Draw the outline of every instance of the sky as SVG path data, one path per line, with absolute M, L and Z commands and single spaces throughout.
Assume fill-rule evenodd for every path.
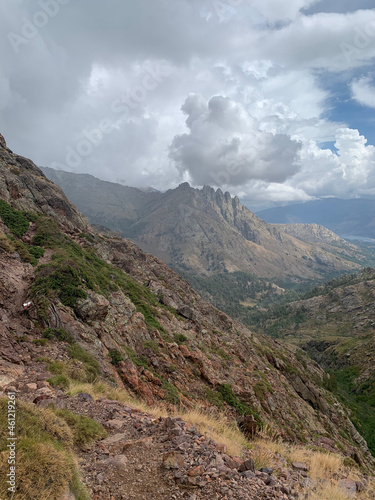
M 207 184 L 230 192 L 256 206 L 298 202 L 325 197 L 349 198 L 375 195 L 375 11 L 372 0 L 143 0 L 1 0 L 0 5 L 0 131 L 15 152 L 33 159 L 36 164 L 78 173 L 89 173 L 102 179 L 138 187 L 150 186 L 163 191 L 187 181 L 196 188 Z

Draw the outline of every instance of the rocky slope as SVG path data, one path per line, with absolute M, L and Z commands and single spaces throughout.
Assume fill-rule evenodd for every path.
M 336 253 L 344 258 L 353 259 L 362 259 L 362 251 L 358 246 L 347 241 L 340 237 L 332 231 L 324 227 L 317 224 L 308 224 L 298 223 L 296 224 L 274 224 L 274 226 L 292 236 L 308 243 L 313 244 L 317 244 L 326 250 L 332 253 Z
M 272 335 L 295 342 L 328 370 L 334 373 L 345 396 L 352 405 L 354 414 L 359 426 L 366 426 L 366 434 L 371 443 L 371 447 L 375 450 L 375 441 L 373 435 L 373 426 L 375 422 L 375 346 L 374 338 L 375 318 L 375 269 L 367 268 L 357 274 L 344 276 L 315 289 L 310 293 L 310 297 L 267 312 L 259 313 L 263 319 L 257 321 L 262 325 L 261 331 L 265 331 Z
M 238 422 L 247 436 L 252 439 L 267 423 L 282 438 L 288 441 L 308 443 L 339 452 L 369 470 L 373 463 L 366 444 L 349 419 L 347 410 L 322 387 L 325 375 L 322 369 L 295 347 L 256 335 L 203 300 L 184 280 L 157 258 L 145 253 L 128 240 L 104 237 L 94 233 L 85 219 L 54 184 L 48 180 L 32 162 L 14 154 L 2 144 L 0 148 L 0 296 L 0 387 L 36 404 L 47 402 L 59 405 L 58 398 L 79 383 L 88 385 L 103 381 L 112 386 L 116 385 L 151 406 L 161 405 L 171 412 L 177 407 L 189 411 L 199 406 L 203 411 L 226 415 L 230 420 Z M 210 498 L 210 490 L 219 498 L 226 498 L 224 493 L 215 493 L 220 486 L 220 472 L 215 472 L 210 486 L 206 482 L 195 498 Z M 88 468 L 82 465 L 83 480 L 96 499 L 107 498 L 108 489 L 95 489 Z M 175 490 L 158 467 L 163 464 L 157 458 L 158 481 L 164 481 L 164 498 L 176 498 Z M 114 453 L 108 450 L 109 442 L 98 443 L 97 454 L 90 455 L 93 464 L 104 455 L 113 458 Z M 257 495 L 258 487 L 250 478 L 249 483 L 241 479 L 240 486 L 251 499 Z M 115 500 L 124 499 L 126 484 L 120 481 L 109 492 Z M 5 468 L 6 439 L 4 426 L 1 436 L 1 474 Z M 180 453 L 189 461 L 189 444 L 186 448 L 181 440 Z M 95 408 L 87 409 L 96 420 L 107 421 L 111 417 L 98 417 Z M 186 470 L 180 464 L 181 474 L 171 478 L 178 486 Z M 101 474 L 105 485 L 110 484 L 109 472 L 96 470 Z M 278 490 L 263 498 L 283 498 Z M 213 444 L 208 442 L 207 458 L 210 459 Z M 32 409 L 24 409 L 19 418 L 25 418 Z M 71 426 L 75 417 L 63 414 Z M 155 449 L 158 454 L 164 449 L 160 442 Z M 119 408 L 118 412 L 126 418 L 127 410 Z M 125 466 L 121 458 L 117 458 L 116 466 Z M 163 422 L 154 431 L 162 433 Z M 70 409 L 79 412 L 81 404 Z M 111 403 L 103 404 L 103 413 Z M 140 474 L 136 482 L 144 482 Z M 139 492 L 133 498 L 143 498 Z
M 201 190 L 191 188 L 187 182 L 165 193 L 144 193 L 138 190 L 100 181 L 90 176 L 72 174 L 45 168 L 44 173 L 61 186 L 68 195 L 89 218 L 90 222 L 108 227 L 130 238 L 144 250 L 157 256 L 176 269 L 201 274 L 239 271 L 264 277 L 294 277 L 316 278 L 334 272 L 353 269 L 359 266 L 352 255 L 344 252 L 342 256 L 322 247 L 315 241 L 313 245 L 292 237 L 285 232 L 264 222 L 240 203 L 238 198 L 206 186 Z
M 272 208 L 258 212 L 258 215 L 269 223 L 280 223 L 284 224 L 303 223 L 315 223 L 328 228 L 338 234 L 344 236 L 357 236 L 362 237 L 375 238 L 375 199 L 343 199 L 327 198 L 329 199 L 316 200 L 310 201 L 300 204 Z

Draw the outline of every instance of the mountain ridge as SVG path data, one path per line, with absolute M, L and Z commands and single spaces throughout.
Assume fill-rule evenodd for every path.
M 375 238 L 375 200 L 363 198 L 349 199 L 327 198 L 329 199 L 314 200 L 303 203 L 267 209 L 256 213 L 265 220 L 270 223 L 290 224 L 297 223 L 314 223 L 326 227 L 341 236 L 353 236 Z
M 266 223 L 239 202 L 239 198 L 205 185 L 201 190 L 191 188 L 187 182 L 164 193 L 154 193 L 149 197 L 143 197 L 137 208 L 132 211 L 136 219 L 130 217 L 129 212 L 122 215 L 111 209 L 107 201 L 108 184 L 99 181 L 95 181 L 103 191 L 101 197 L 104 201 L 105 208 L 101 216 L 98 212 L 98 194 L 93 200 L 91 186 L 79 185 L 79 180 L 83 179 L 72 174 L 44 169 L 47 174 L 68 192 L 71 185 L 75 186 L 71 197 L 88 216 L 92 223 L 107 226 L 112 230 L 121 231 L 123 235 L 130 238 L 146 251 L 158 256 L 177 269 L 206 274 L 240 271 L 265 277 L 300 276 L 315 278 L 326 274 L 327 270 L 336 271 L 355 269 L 359 265 L 351 260 L 351 256 L 335 256 L 328 251 L 295 238 Z M 121 186 L 115 189 L 131 205 L 137 192 Z M 88 198 L 90 206 L 81 201 Z

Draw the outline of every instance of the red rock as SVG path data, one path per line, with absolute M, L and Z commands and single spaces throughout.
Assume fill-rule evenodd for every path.
M 255 472 L 255 467 L 254 460 L 250 458 L 250 459 L 245 460 L 240 466 L 238 470 L 240 471 L 238 472 L 243 472 L 248 471 Z
M 192 469 L 188 472 L 188 475 L 192 477 L 198 476 L 203 474 L 205 470 L 203 465 L 200 465 Z
M 221 443 L 217 443 L 216 446 L 216 448 L 219 453 L 224 453 L 222 454 L 226 453 L 227 449 L 227 446 L 225 444 Z

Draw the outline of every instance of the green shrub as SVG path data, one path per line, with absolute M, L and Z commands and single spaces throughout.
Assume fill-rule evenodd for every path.
M 189 339 L 183 334 L 174 334 L 174 338 L 177 344 L 180 345 L 181 345 Z
M 38 259 L 44 256 L 45 250 L 41 247 L 28 245 L 28 250 L 31 255 L 37 259 Z
M 68 377 L 62 374 L 60 374 L 53 377 L 52 377 L 47 380 L 50 384 L 51 386 L 55 388 L 59 388 L 62 390 L 67 390 L 70 386 L 70 381 Z
M 165 400 L 172 404 L 176 405 L 180 403 L 180 397 L 177 389 L 174 385 L 169 383 L 165 381 L 163 381 L 162 388 L 166 391 Z
M 116 366 L 122 361 L 123 361 L 123 357 L 118 349 L 110 349 L 109 351 L 109 355 L 111 359 L 111 363 Z
M 228 403 L 231 406 L 236 409 L 239 414 L 244 416 L 249 415 L 253 415 L 259 426 L 263 426 L 263 421 L 255 410 L 251 409 L 248 405 L 240 401 L 237 396 L 233 392 L 232 387 L 228 384 L 223 384 L 218 387 L 218 390 L 222 396 L 224 401 Z
M 216 406 L 222 410 L 224 410 L 223 397 L 221 393 L 214 391 L 210 389 L 206 389 L 206 398 L 209 403 Z
M 89 382 L 93 382 L 99 376 L 101 371 L 99 362 L 88 352 L 82 348 L 79 344 L 75 343 L 68 347 L 68 354 L 71 358 L 82 362 L 85 368 L 87 376 Z
M 40 346 L 44 346 L 48 343 L 48 339 L 46 338 L 42 338 L 44 339 L 35 339 L 33 340 L 33 344 Z
M 157 341 L 153 340 L 149 340 L 144 342 L 144 348 L 147 349 L 149 348 L 150 349 L 156 354 L 159 352 L 159 345 Z
M 41 247 L 50 248 L 54 248 L 59 247 L 64 244 L 66 238 L 61 232 L 60 227 L 56 221 L 50 218 L 46 217 L 40 217 L 36 222 L 36 234 L 33 240 L 33 244 Z
M 52 328 L 47 328 L 43 333 L 43 338 L 51 340 L 55 338 L 63 342 L 74 343 L 75 341 L 73 335 L 68 332 L 64 329 Z
M 143 368 L 148 368 L 148 361 L 146 357 L 141 355 L 142 356 L 138 356 L 136 352 L 133 349 L 126 345 L 122 346 L 125 352 L 128 357 L 135 365 L 145 367 Z
M 32 290 L 33 295 L 43 294 L 47 297 L 51 295 L 51 291 L 55 291 L 58 297 L 65 306 L 74 307 L 78 298 L 86 298 L 87 294 L 83 289 L 80 275 L 73 262 L 68 261 L 61 264 L 57 264 L 53 263 L 38 267 L 38 276 L 34 283 Z
M 1 199 L 0 200 L 0 216 L 4 223 L 10 230 L 15 236 L 20 237 L 25 234 L 29 227 L 29 221 L 24 212 L 18 211 L 12 208 L 8 203 Z
M 66 422 L 73 432 L 74 444 L 80 447 L 87 445 L 91 445 L 94 440 L 104 438 L 107 434 L 102 425 L 90 418 L 82 415 L 77 415 L 66 409 L 62 409 L 60 410 L 55 410 L 55 414 Z

